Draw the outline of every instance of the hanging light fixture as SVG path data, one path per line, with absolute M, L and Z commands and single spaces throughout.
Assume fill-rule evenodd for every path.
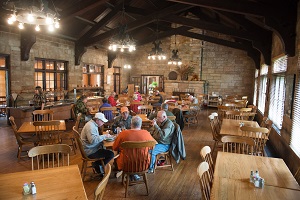
M 162 48 L 160 48 L 160 44 L 161 44 L 163 43 L 159 40 L 158 39 L 158 21 L 157 19 L 156 35 L 156 40 L 152 42 L 154 45 L 154 49 L 153 47 L 150 53 L 149 51 L 148 57 L 149 61 L 150 59 L 155 60 L 164 60 L 166 59 L 166 55 L 165 54 L 162 50 Z
M 26 24 L 32 25 L 34 26 L 36 31 L 40 31 L 40 27 L 43 26 L 47 26 L 49 31 L 54 31 L 55 28 L 59 28 L 59 20 L 57 11 L 52 0 L 51 1 L 55 10 L 56 11 L 52 11 L 48 6 L 48 1 L 46 0 L 32 1 L 33 0 L 14 1 L 16 2 L 12 1 L 11 2 L 8 0 L 7 2 L 3 3 L 3 8 L 7 10 L 12 11 L 12 13 L 7 20 L 8 24 L 12 25 L 16 23 L 18 23 L 19 30 L 20 29 L 26 29 L 25 23 Z
M 123 3 L 123 8 L 121 18 L 121 25 L 120 25 L 118 34 L 113 36 L 109 41 L 109 50 L 116 51 L 119 49 L 122 53 L 126 49 L 128 49 L 129 52 L 135 51 L 136 49 L 135 41 L 126 33 L 127 26 L 124 21 L 125 21 L 125 13 L 124 0 Z
M 182 63 L 181 58 L 179 58 L 178 54 L 178 50 L 176 46 L 176 34 L 175 37 L 175 47 L 172 51 L 172 55 L 169 60 L 168 63 L 168 64 L 172 65 L 171 64 L 175 65 L 179 65 L 179 67 Z

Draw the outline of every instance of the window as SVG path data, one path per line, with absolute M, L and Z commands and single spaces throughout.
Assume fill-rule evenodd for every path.
M 83 87 L 87 86 L 94 87 L 104 87 L 104 66 L 99 64 L 100 65 L 89 64 L 85 64 L 83 67 Z
M 258 88 L 257 89 L 258 85 L 258 75 L 259 71 L 260 70 L 256 69 L 255 74 L 254 88 L 253 101 L 253 105 L 256 105 L 257 98 L 257 94 Z
M 285 77 L 282 75 L 275 75 L 274 74 L 273 79 L 271 84 L 270 97 L 269 117 L 270 118 L 279 130 L 280 128 L 281 130 L 284 111 L 285 90 Z
M 287 56 L 283 56 L 276 60 L 274 62 L 272 73 L 272 77 L 270 93 L 270 102 L 269 113 L 269 117 L 277 128 L 280 129 L 282 128 L 282 124 L 284 111 L 285 89 L 285 77 L 283 72 L 285 72 L 287 68 Z
M 260 82 L 258 102 L 258 108 L 262 114 L 263 112 L 264 114 L 265 108 L 266 93 L 267 87 L 267 81 L 268 67 L 267 65 L 263 65 L 261 66 L 260 75 Z
M 293 111 L 292 125 L 291 138 L 290 144 L 292 148 L 299 156 L 300 158 L 300 80 L 299 75 L 300 77 L 300 70 L 298 73 L 298 79 L 295 90 L 295 99 Z
M 68 88 L 67 87 L 67 62 L 65 61 L 46 60 L 44 59 L 36 59 L 35 64 L 35 86 L 41 86 L 46 93 L 47 99 L 49 101 L 56 101 L 64 98 L 65 92 Z

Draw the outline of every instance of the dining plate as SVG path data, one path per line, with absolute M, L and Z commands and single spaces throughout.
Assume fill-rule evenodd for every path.
M 115 138 L 107 138 L 104 140 L 110 142 L 115 140 Z

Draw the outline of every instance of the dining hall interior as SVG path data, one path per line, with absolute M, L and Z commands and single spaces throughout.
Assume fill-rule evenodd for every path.
M 300 5 L 298 0 L 275 1 L 265 0 L 226 0 L 220 1 L 188 0 L 10 0 L 0 0 L 1 5 L 0 20 L 0 160 L 0 199 L 217 199 L 300 199 L 300 53 Z M 152 158 L 152 152 L 161 141 L 139 143 L 130 141 L 140 153 L 128 153 L 132 147 L 121 144 L 123 150 L 114 151 L 114 143 L 123 132 L 132 129 L 121 126 L 115 127 L 116 120 L 123 116 L 123 111 L 141 122 L 141 129 L 153 134 L 153 129 L 162 125 L 160 114 L 166 113 L 165 121 L 172 122 L 172 146 L 181 153 L 178 160 L 172 147 Z M 100 113 L 109 121 L 97 128 L 101 142 L 101 148 L 113 153 L 114 157 L 109 162 L 104 164 L 103 158 L 91 158 L 87 155 L 83 136 L 84 128 L 92 121 L 104 119 Z M 123 156 L 123 162 L 131 166 L 120 171 L 115 165 L 121 151 L 125 155 L 136 155 L 135 159 Z M 96 172 L 93 164 L 100 161 L 103 173 Z M 79 101 L 87 110 L 85 114 L 77 110 Z M 154 161 L 154 170 L 149 172 L 150 161 Z M 43 100 L 36 102 L 36 94 L 42 95 Z M 177 142 L 178 137 L 182 139 L 181 144 Z M 134 168 L 132 163 L 141 166 Z M 106 108 L 101 106 L 111 104 Z

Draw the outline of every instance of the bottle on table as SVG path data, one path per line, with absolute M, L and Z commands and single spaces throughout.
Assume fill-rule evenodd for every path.
M 34 182 L 31 182 L 31 192 L 32 194 L 36 194 L 36 187 Z

